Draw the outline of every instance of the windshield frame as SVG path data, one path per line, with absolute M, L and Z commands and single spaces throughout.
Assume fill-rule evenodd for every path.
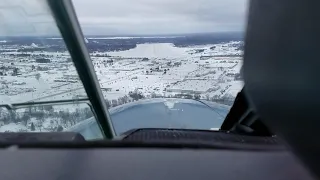
M 100 128 L 104 137 L 108 139 L 112 139 L 116 136 L 114 128 L 101 89 L 88 51 L 85 44 L 84 36 L 81 29 L 74 7 L 71 1 L 57 0 L 47 0 L 47 3 L 51 11 L 53 17 L 69 52 L 72 60 L 75 66 L 78 73 L 79 77 L 83 84 L 85 90 L 90 101 L 95 115 Z

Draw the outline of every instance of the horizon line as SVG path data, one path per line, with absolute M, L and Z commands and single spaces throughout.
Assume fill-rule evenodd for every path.
M 244 34 L 244 32 L 242 31 L 229 31 L 227 32 L 208 32 L 190 33 L 181 33 L 163 34 L 127 34 L 111 35 L 95 34 L 97 35 L 89 34 L 85 34 L 82 36 L 87 37 L 147 37 L 165 37 L 163 36 L 169 37 L 176 36 L 181 37 L 195 35 L 204 35 L 209 34 L 207 35 L 214 34 Z M 60 37 L 62 38 L 60 34 L 58 35 L 0 35 L 0 38 L 19 37 L 40 37 L 38 38 L 45 37 Z

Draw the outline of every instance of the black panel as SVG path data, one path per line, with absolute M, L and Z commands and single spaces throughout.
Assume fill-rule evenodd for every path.
M 250 110 L 249 107 L 248 103 L 242 89 L 241 92 L 238 93 L 231 108 L 224 121 L 220 128 L 222 130 L 231 130 L 234 126 L 238 124 L 241 118 L 246 112 Z
M 10 151 L 2 150 L 0 154 L 0 172 L 2 179 L 15 180 L 27 179 L 34 180 L 100 180 L 102 179 L 113 180 L 203 180 L 213 179 L 222 180 L 309 180 L 313 179 L 307 171 L 289 153 L 281 151 L 273 152 L 257 152 L 210 150 L 190 150 L 186 149 L 182 150 L 176 150 L 134 149 L 126 148 L 128 149 L 108 149 L 74 150 L 38 150 L 34 149 Z
M 221 143 L 226 145 L 232 143 L 248 145 L 248 144 L 255 145 L 281 145 L 280 141 L 275 137 L 265 137 L 249 136 L 234 134 L 226 132 L 210 131 L 189 130 L 167 129 L 139 129 L 132 132 L 122 139 L 125 141 L 129 141 L 152 142 L 172 142 L 183 143 L 208 144 L 214 144 Z
M 44 142 L 60 142 L 81 141 L 79 142 L 85 141 L 84 137 L 80 134 L 71 132 L 54 132 L 34 133 L 13 133 L 7 132 L 9 133 L 0 133 L 0 143 L 2 144 L 11 143 L 9 144 L 21 143 L 25 143 Z
M 257 112 L 267 126 L 275 133 L 282 137 L 295 153 L 300 158 L 320 177 L 320 145 L 319 141 L 320 115 L 319 111 L 320 107 L 320 91 L 319 74 L 320 66 L 319 53 L 320 31 L 320 1 L 316 0 L 252 0 L 251 3 L 245 48 L 244 61 L 244 78 L 246 86 L 245 88 L 246 92 Z

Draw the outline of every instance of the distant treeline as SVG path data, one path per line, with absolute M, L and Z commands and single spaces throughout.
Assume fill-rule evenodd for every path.
M 17 112 L 14 110 L 10 110 L 0 109 L 0 120 L 3 124 L 16 123 L 22 123 L 29 130 L 18 130 L 21 131 L 61 131 L 65 128 L 69 127 L 78 123 L 93 116 L 92 110 L 88 107 L 79 107 L 75 106 L 69 109 L 62 109 L 57 105 L 54 107 L 50 105 L 39 105 L 37 106 L 31 106 L 27 107 L 24 111 Z M 117 99 L 105 100 L 108 108 L 114 107 L 142 99 L 149 98 L 176 98 L 191 99 L 200 100 L 201 98 L 199 94 L 179 94 L 164 96 L 159 96 L 154 93 L 150 95 L 146 96 L 142 93 L 136 90 L 124 96 Z M 228 105 L 230 106 L 233 104 L 234 98 L 228 97 L 211 97 L 207 96 L 205 100 Z M 44 129 L 43 124 L 49 119 L 51 124 Z
M 198 34 L 175 36 L 169 36 L 165 38 L 161 37 L 157 38 L 158 37 L 145 37 L 141 38 L 137 37 L 130 39 L 99 39 L 98 40 L 99 36 L 94 36 L 95 39 L 88 39 L 88 43 L 85 44 L 90 52 L 100 52 L 121 51 L 128 50 L 134 48 L 139 44 L 150 43 L 172 43 L 178 47 L 183 47 L 197 45 L 214 44 L 232 41 L 243 41 L 243 33 L 211 33 L 209 34 Z M 30 45 L 33 43 L 39 47 L 29 48 L 22 48 L 17 51 L 24 52 L 42 51 L 55 52 L 61 52 L 67 50 L 64 42 L 62 39 L 48 39 L 48 37 L 13 37 L 5 39 L 8 41 L 4 44 L 9 45 L 17 45 L 21 46 Z M 106 36 L 100 36 L 102 38 Z

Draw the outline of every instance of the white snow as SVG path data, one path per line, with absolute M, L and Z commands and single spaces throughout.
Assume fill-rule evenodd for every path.
M 157 39 L 160 38 L 170 38 L 185 37 L 183 36 L 125 36 L 127 37 L 121 36 L 123 37 L 99 37 L 87 38 L 90 39 L 134 39 L 141 38 L 145 39 L 146 38 L 150 39 L 157 38 Z
M 25 130 L 27 130 L 26 126 L 21 123 L 18 124 L 14 123 L 10 123 L 5 125 L 4 125 L 0 127 L 0 132 L 17 132 Z
M 37 47 L 39 46 L 34 43 L 33 43 L 29 46 L 33 47 Z
M 172 97 L 182 94 L 200 95 L 201 99 L 213 99 L 227 98 L 232 100 L 242 88 L 243 82 L 235 79 L 235 75 L 239 74 L 242 66 L 242 60 L 241 56 L 242 52 L 237 50 L 233 45 L 240 42 L 230 42 L 229 43 L 202 45 L 204 46 L 188 47 L 180 48 L 168 43 L 138 44 L 136 48 L 125 51 L 111 52 L 106 53 L 112 57 L 93 57 L 92 60 L 104 97 L 109 101 L 118 100 L 126 96 L 130 102 L 129 92 L 137 91 L 142 93 L 147 98 L 156 97 Z M 30 57 L 14 57 L 9 56 L 5 53 L 0 54 L 0 67 L 5 66 L 9 68 L 6 72 L 7 76 L 0 76 L 0 103 L 14 103 L 32 101 L 43 101 L 85 98 L 86 94 L 82 84 L 72 63 L 66 60 L 70 57 L 68 52 L 61 53 L 55 52 L 32 52 Z M 19 124 L 10 123 L 0 127 L 0 132 L 9 131 L 24 131 L 26 126 Z M 52 63 L 37 63 L 35 60 L 40 54 L 48 56 Z M 19 75 L 12 75 L 13 67 L 19 68 Z M 168 101 L 164 103 L 170 108 L 174 106 L 174 101 Z M 50 129 L 51 125 L 50 121 L 45 121 L 44 126 Z M 23 54 L 20 52 L 12 52 L 12 54 Z M 86 38 L 90 40 L 95 38 Z
M 85 42 L 85 43 L 89 43 L 88 38 L 84 38 Z
M 189 48 L 178 48 L 173 46 L 175 45 L 168 43 L 158 43 L 154 44 L 138 44 L 136 48 L 125 51 L 115 52 L 108 53 L 108 54 L 113 56 L 128 57 L 138 57 L 142 58 L 145 57 L 150 58 L 148 57 L 159 58 L 168 58 L 183 57 L 187 55 L 186 50 Z
M 175 102 L 176 104 L 175 100 L 166 100 L 164 103 L 167 108 L 170 109 L 174 108 Z

